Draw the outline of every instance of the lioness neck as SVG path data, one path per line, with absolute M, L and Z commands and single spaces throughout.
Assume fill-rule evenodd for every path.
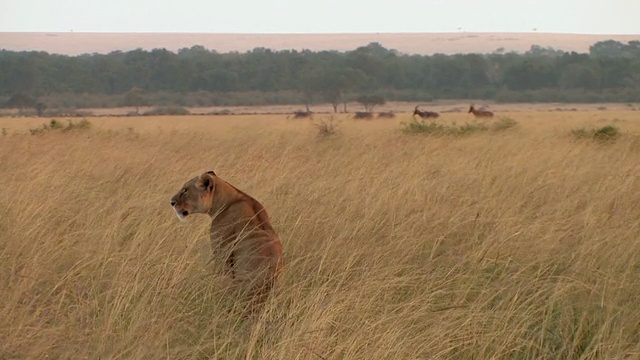
M 225 210 L 225 208 L 236 202 L 242 201 L 244 195 L 240 192 L 234 187 L 229 184 L 225 181 L 217 177 L 214 177 L 214 192 L 212 201 L 212 205 L 209 211 L 208 210 L 208 215 L 214 218 L 216 215 Z

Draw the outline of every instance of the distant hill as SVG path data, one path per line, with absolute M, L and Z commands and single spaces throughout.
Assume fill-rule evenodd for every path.
M 149 50 L 155 48 L 165 48 L 171 51 L 198 45 L 221 52 L 237 51 L 242 52 L 258 47 L 262 47 L 275 50 L 294 49 L 299 50 L 308 49 L 313 51 L 328 50 L 348 51 L 372 42 L 377 42 L 389 49 L 395 49 L 403 53 L 428 55 L 436 53 L 450 54 L 461 53 L 490 53 L 497 50 L 523 52 L 529 50 L 533 44 L 567 51 L 588 52 L 590 46 L 597 42 L 611 39 L 625 43 L 632 40 L 640 40 L 640 35 L 588 35 L 578 34 L 528 33 L 374 33 L 364 34 L 254 34 L 168 33 L 18 33 L 3 32 L 0 35 L 0 49 L 20 51 L 35 50 L 61 54 L 74 55 L 89 53 L 108 53 L 115 50 L 126 51 L 138 48 Z

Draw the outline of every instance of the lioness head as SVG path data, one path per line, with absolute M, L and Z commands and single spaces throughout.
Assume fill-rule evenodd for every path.
M 179 218 L 182 222 L 188 215 L 199 213 L 206 213 L 211 209 L 214 189 L 214 179 L 215 173 L 211 170 L 199 176 L 193 178 L 186 182 L 182 187 L 171 199 L 170 203 Z

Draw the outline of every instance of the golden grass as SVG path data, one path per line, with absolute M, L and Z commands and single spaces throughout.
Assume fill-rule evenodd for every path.
M 355 121 L 340 116 L 339 135 L 320 139 L 309 120 L 286 120 L 284 116 L 93 118 L 94 129 L 28 136 L 27 129 L 41 124 L 43 119 L 0 119 L 8 134 L 0 137 L 0 358 L 185 359 L 220 358 L 294 359 L 571 358 L 598 359 L 640 357 L 640 141 L 637 111 L 504 113 L 520 123 L 508 131 L 434 137 L 400 133 L 400 122 L 409 120 L 407 113 L 394 120 Z M 247 320 L 238 315 L 225 283 L 209 260 L 208 218 L 195 216 L 180 224 L 167 203 L 185 180 L 208 169 L 259 199 L 267 208 L 283 240 L 287 266 L 262 316 Z M 619 126 L 624 135 L 607 144 L 572 138 L 570 129 L 611 124 Z M 439 121 L 462 123 L 467 114 L 445 114 Z

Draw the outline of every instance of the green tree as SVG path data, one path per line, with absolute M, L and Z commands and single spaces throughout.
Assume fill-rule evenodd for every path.
M 134 106 L 136 109 L 136 114 L 139 114 L 139 107 L 147 104 L 146 100 L 144 96 L 144 91 L 137 87 L 133 87 L 124 94 L 124 106 Z
M 359 87 L 366 77 L 361 71 L 348 68 L 329 68 L 317 72 L 314 78 L 315 84 L 313 85 L 317 92 L 322 95 L 323 99 L 331 104 L 335 113 L 337 113 L 339 104 L 342 102 L 344 103 L 344 111 L 347 112 L 346 105 L 347 95 L 353 90 Z
M 37 104 L 37 100 L 26 94 L 18 93 L 11 96 L 3 106 L 5 108 L 14 109 L 18 109 L 22 111 L 27 108 L 35 108 L 36 104 Z
M 375 106 L 379 105 L 383 105 L 387 102 L 385 100 L 382 96 L 376 95 L 361 95 L 359 96 L 358 96 L 356 101 L 361 104 L 363 105 L 364 109 L 368 112 L 372 112 Z
M 627 46 L 623 43 L 618 41 L 610 40 L 598 42 L 589 47 L 590 54 L 597 57 L 620 57 L 626 54 Z
M 596 68 L 583 64 L 569 64 L 562 72 L 559 81 L 559 85 L 563 88 L 599 89 L 601 85 L 602 79 Z
M 207 90 L 217 92 L 228 92 L 237 90 L 238 84 L 238 74 L 234 72 L 223 69 L 214 69 L 206 72 L 203 76 L 205 80 L 205 85 L 204 89 Z
M 413 101 L 426 98 L 476 98 L 512 101 L 635 101 L 638 90 L 638 72 L 640 68 L 640 40 L 624 43 L 611 40 L 594 44 L 588 53 L 581 54 L 564 52 L 547 47 L 533 46 L 524 54 L 503 51 L 486 54 L 433 55 L 429 56 L 402 54 L 374 42 L 348 52 L 328 51 L 276 51 L 260 47 L 246 52 L 217 53 L 198 45 L 172 52 L 165 49 L 117 51 L 107 54 L 86 54 L 78 56 L 58 55 L 32 51 L 24 52 L 0 50 L 0 95 L 6 98 L 18 93 L 40 96 L 66 97 L 60 103 L 64 106 L 78 105 L 89 96 L 73 96 L 77 94 L 125 95 L 133 88 L 145 89 L 147 98 L 175 100 L 179 98 L 186 102 L 205 102 L 214 97 L 203 94 L 192 96 L 192 92 L 214 92 L 234 103 L 251 103 L 258 99 L 272 98 L 276 101 L 293 101 L 302 98 L 307 106 L 318 101 L 330 102 L 337 113 L 340 101 L 345 104 L 357 94 L 384 94 L 386 99 Z M 256 91 L 278 94 L 258 97 L 247 95 Z M 565 89 L 580 90 L 568 93 Z M 104 105 L 112 103 L 105 98 Z
M 34 106 L 38 116 L 41 117 L 42 117 L 47 107 L 44 103 L 40 102 L 37 102 Z
M 550 65 L 549 59 L 542 57 L 527 58 L 511 66 L 505 71 L 504 78 L 505 85 L 512 90 L 522 90 L 547 88 L 555 86 L 557 77 L 554 71 L 554 67 Z

